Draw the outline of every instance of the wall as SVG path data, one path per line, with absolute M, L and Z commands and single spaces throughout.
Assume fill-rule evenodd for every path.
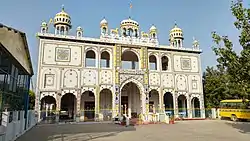
M 26 120 L 24 117 L 24 111 L 19 111 L 21 112 L 16 111 L 14 112 L 13 113 L 13 120 L 10 122 L 9 123 L 10 117 L 10 112 L 3 112 L 2 118 L 2 124 L 1 128 L 4 132 L 5 133 L 1 135 L 0 141 L 12 141 L 16 140 L 19 136 L 23 135 L 26 131 L 30 130 L 33 126 L 35 126 L 37 122 L 37 118 L 34 111 L 28 111 L 28 115 Z M 18 113 L 20 114 L 18 117 Z M 28 120 L 27 121 L 27 122 L 24 121 Z M 19 116 L 19 120 L 18 118 Z M 25 124 L 26 122 L 26 126 Z

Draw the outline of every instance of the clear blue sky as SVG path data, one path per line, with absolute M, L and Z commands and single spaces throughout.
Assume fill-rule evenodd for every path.
M 233 26 L 234 18 L 231 13 L 230 8 L 231 0 L 153 0 L 133 0 L 132 3 L 133 6 L 131 14 L 134 20 L 138 21 L 142 30 L 147 31 L 153 23 L 158 27 L 160 44 L 168 44 L 168 39 L 169 31 L 173 26 L 175 20 L 184 32 L 184 47 L 191 47 L 192 43 L 192 37 L 195 36 L 200 42 L 200 46 L 203 51 L 202 56 L 202 67 L 203 71 L 207 66 L 212 66 L 216 64 L 216 58 L 211 49 L 212 44 L 211 31 L 216 31 L 223 35 L 228 35 L 234 43 L 238 42 L 238 32 Z M 108 21 L 111 28 L 119 27 L 120 21 L 128 17 L 129 15 L 129 6 L 130 0 L 81 0 L 76 1 L 62 0 L 27 0 L 23 1 L 19 0 L 1 0 L 0 9 L 0 22 L 20 30 L 26 33 L 33 64 L 33 68 L 36 76 L 38 52 L 38 42 L 35 36 L 36 33 L 40 31 L 40 25 L 43 20 L 49 21 L 49 19 L 54 17 L 57 12 L 60 12 L 62 3 L 65 7 L 65 9 L 71 16 L 73 27 L 71 34 L 75 34 L 75 28 L 81 25 L 84 29 L 84 36 L 99 37 L 100 34 L 99 23 L 102 19 L 105 16 Z M 237 52 L 241 49 L 239 45 L 235 44 Z

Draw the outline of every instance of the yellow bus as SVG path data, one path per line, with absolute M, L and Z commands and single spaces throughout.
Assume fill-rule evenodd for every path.
M 233 99 L 229 100 L 222 100 L 220 103 L 220 110 L 219 114 L 221 118 L 231 118 L 232 121 L 245 120 L 250 120 L 250 101 L 246 99 L 247 100 L 237 99 Z

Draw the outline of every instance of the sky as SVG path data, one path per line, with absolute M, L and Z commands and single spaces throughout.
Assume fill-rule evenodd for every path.
M 82 0 L 76 0 L 72 1 L 66 0 L 23 0 L 1 0 L 0 9 L 0 23 L 7 25 L 26 33 L 27 38 L 32 60 L 34 72 L 36 78 L 38 54 L 38 41 L 34 34 L 40 31 L 40 26 L 42 21 L 48 22 L 50 18 L 54 18 L 55 14 L 61 11 L 62 4 L 64 5 L 65 11 L 70 14 L 73 26 L 70 34 L 75 35 L 75 29 L 79 26 L 83 27 L 84 31 L 84 36 L 93 37 L 100 37 L 100 29 L 99 24 L 104 16 L 109 23 L 109 28 L 117 28 L 122 20 L 127 18 L 130 16 L 140 24 L 140 29 L 147 32 L 153 23 L 158 28 L 158 36 L 160 44 L 168 45 L 169 30 L 174 27 L 175 20 L 184 33 L 184 48 L 192 48 L 193 37 L 200 41 L 200 48 L 204 51 L 201 55 L 202 67 L 203 72 L 207 66 L 212 66 L 216 65 L 216 57 L 211 48 L 213 44 L 210 32 L 215 31 L 222 35 L 228 35 L 235 45 L 235 49 L 238 53 L 241 49 L 238 43 L 239 32 L 235 28 L 233 24 L 235 20 L 230 11 L 231 0 L 151 0 Z M 130 3 L 132 3 L 132 9 L 130 12 L 129 7 Z M 50 31 L 54 32 L 53 26 L 50 26 Z M 243 3 L 250 3 L 246 0 Z

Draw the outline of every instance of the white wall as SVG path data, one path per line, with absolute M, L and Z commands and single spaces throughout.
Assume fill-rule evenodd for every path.
M 1 136 L 0 141 L 12 141 L 16 140 L 19 136 L 23 135 L 23 134 L 34 126 L 35 126 L 37 122 L 37 118 L 34 111 L 28 111 L 27 117 L 26 130 L 25 128 L 25 124 L 24 111 L 19 111 L 21 112 L 15 111 L 13 113 L 13 119 L 10 123 L 9 121 L 10 117 L 10 112 L 3 112 L 2 117 L 2 124 L 1 128 L 4 132 L 5 133 Z M 19 119 L 18 118 L 18 113 L 20 114 Z

